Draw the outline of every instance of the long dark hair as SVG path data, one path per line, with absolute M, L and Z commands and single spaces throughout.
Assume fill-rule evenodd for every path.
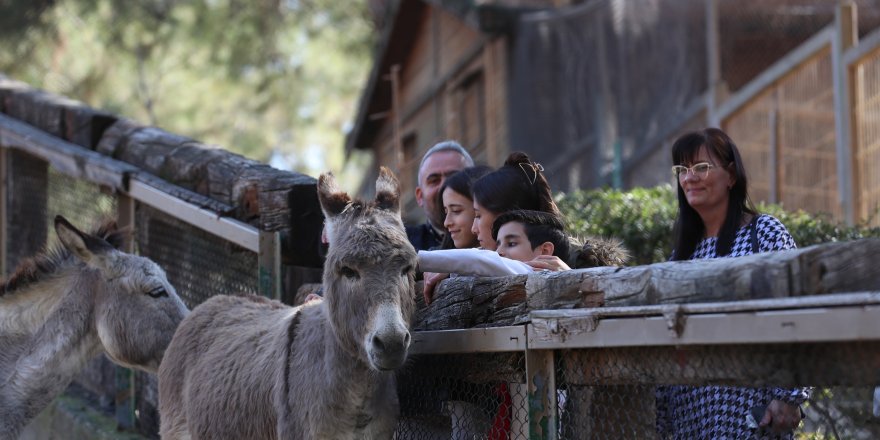
M 532 162 L 526 154 L 521 152 L 514 152 L 507 159 L 501 168 L 484 176 L 475 182 L 473 186 L 473 197 L 481 206 L 497 215 L 516 209 L 532 210 L 550 213 L 561 217 L 561 213 L 553 199 L 550 187 L 542 172 L 543 168 L 538 164 Z
M 730 137 L 718 128 L 707 128 L 702 130 L 688 133 L 678 138 L 672 146 L 672 160 L 674 165 L 690 164 L 704 146 L 711 157 L 718 159 L 721 163 L 716 165 L 724 168 L 734 176 L 734 183 L 729 192 L 729 199 L 725 220 L 719 232 L 716 247 L 716 255 L 721 256 L 727 255 L 731 252 L 736 235 L 746 214 L 758 215 L 747 193 L 747 175 L 738 149 Z M 678 200 L 678 216 L 674 228 L 674 243 L 673 260 L 688 260 L 705 234 L 705 225 L 696 210 L 688 202 L 680 182 L 677 186 Z
M 491 167 L 483 165 L 478 165 L 466 168 L 447 177 L 437 194 L 437 206 L 443 207 L 443 202 L 442 198 L 443 194 L 447 188 L 452 190 L 473 201 L 472 189 L 473 183 L 480 178 L 492 171 Z M 441 243 L 440 249 L 454 249 L 455 245 L 448 233 L 446 233 Z

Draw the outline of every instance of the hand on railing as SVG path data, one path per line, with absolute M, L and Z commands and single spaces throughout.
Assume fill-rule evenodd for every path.
M 778 433 L 789 432 L 798 427 L 802 419 L 802 414 L 799 406 L 791 404 L 778 400 L 772 400 L 770 404 L 768 405 L 763 417 L 759 424 L 761 428 L 768 428 L 773 432 Z
M 424 272 L 424 281 L 423 294 L 426 305 L 431 303 L 433 300 L 434 291 L 437 285 L 444 279 L 449 277 L 449 273 L 440 273 Z

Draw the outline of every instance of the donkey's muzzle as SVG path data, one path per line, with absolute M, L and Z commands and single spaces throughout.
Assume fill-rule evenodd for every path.
M 371 344 L 370 357 L 373 364 L 378 370 L 393 370 L 402 366 L 405 362 L 411 339 L 410 331 L 403 330 L 402 332 L 396 332 L 378 333 L 373 336 L 371 340 Z

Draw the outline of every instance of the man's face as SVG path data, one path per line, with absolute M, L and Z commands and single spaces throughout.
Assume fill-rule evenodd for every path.
M 428 156 L 419 172 L 419 183 L 415 193 L 417 202 L 424 210 L 427 218 L 436 229 L 443 229 L 443 220 L 442 210 L 437 201 L 437 194 L 446 177 L 465 168 L 465 158 L 456 151 L 441 151 Z

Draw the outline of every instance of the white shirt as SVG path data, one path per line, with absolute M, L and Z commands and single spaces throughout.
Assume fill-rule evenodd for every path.
M 503 257 L 492 251 L 473 248 L 469 249 L 455 249 L 428 251 L 418 251 L 419 269 L 424 272 L 447 273 L 454 273 L 462 275 L 483 276 L 502 276 L 533 273 L 535 269 L 521 261 Z

